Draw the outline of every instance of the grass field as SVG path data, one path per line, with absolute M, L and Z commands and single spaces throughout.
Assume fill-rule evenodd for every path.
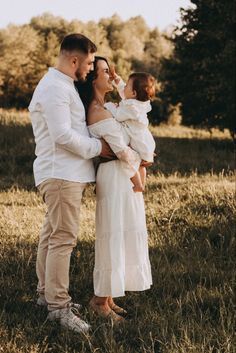
M 147 223 L 149 233 L 150 253 L 154 283 L 151 290 L 140 293 L 129 293 L 118 301 L 131 312 L 130 320 L 120 327 L 113 327 L 110 323 L 95 317 L 86 309 L 93 292 L 92 275 L 94 257 L 95 215 L 94 186 L 90 185 L 85 191 L 82 209 L 81 228 L 77 246 L 71 258 L 70 291 L 72 297 L 83 305 L 82 316 L 92 324 L 91 334 L 87 336 L 75 334 L 61 329 L 57 324 L 45 321 L 47 312 L 36 307 L 36 285 L 35 264 L 38 233 L 44 216 L 45 207 L 33 185 L 32 164 L 34 157 L 34 143 L 27 113 L 19 113 L 0 111 L 0 296 L 0 352 L 9 353 L 27 352 L 84 353 L 235 353 L 235 304 L 234 300 L 235 272 L 235 207 L 234 148 L 227 131 L 223 132 L 215 131 L 210 132 L 183 127 L 152 127 L 152 133 L 156 136 L 158 159 L 149 171 L 148 184 L 145 194 Z

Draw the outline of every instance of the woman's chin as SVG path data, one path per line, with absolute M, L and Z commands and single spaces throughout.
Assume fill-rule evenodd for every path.
M 114 90 L 112 89 L 114 89 L 112 84 L 109 84 L 108 87 L 107 91 L 109 92 Z

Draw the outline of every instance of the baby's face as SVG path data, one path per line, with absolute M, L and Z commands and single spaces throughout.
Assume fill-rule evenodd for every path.
M 133 89 L 133 80 L 131 79 L 129 79 L 124 89 L 124 93 L 125 99 L 132 99 L 136 98 L 136 93 Z

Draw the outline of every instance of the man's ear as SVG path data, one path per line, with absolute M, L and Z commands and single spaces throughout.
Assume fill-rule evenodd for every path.
M 79 55 L 74 55 L 76 56 L 72 56 L 72 63 L 74 67 L 77 63 L 79 67 L 80 65 L 83 60 L 83 58 Z
M 74 56 L 75 57 L 71 57 L 71 62 L 72 66 L 75 66 L 78 60 L 78 58 Z
M 136 90 L 133 90 L 133 97 L 136 98 L 137 97 L 137 93 Z

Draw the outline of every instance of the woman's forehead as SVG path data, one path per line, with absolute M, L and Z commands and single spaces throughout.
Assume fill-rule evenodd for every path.
M 101 69 L 105 69 L 109 68 L 107 63 L 105 63 L 107 62 L 103 60 L 99 60 L 97 64 L 99 66 L 97 67 Z

